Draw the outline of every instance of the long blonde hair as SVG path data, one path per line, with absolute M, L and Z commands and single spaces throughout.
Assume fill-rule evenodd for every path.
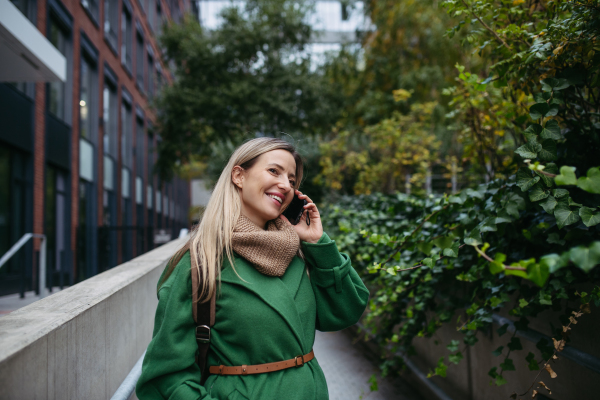
M 168 262 L 168 269 L 159 283 L 159 287 L 166 281 L 183 256 L 189 249 L 191 258 L 197 260 L 199 280 L 199 288 L 191 289 L 200 291 L 198 298 L 203 302 L 209 300 L 216 289 L 216 282 L 220 275 L 221 268 L 225 255 L 234 269 L 232 242 L 233 229 L 241 213 L 241 200 L 239 194 L 239 188 L 232 182 L 232 172 L 234 167 L 239 165 L 246 171 L 255 164 L 259 156 L 270 151 L 281 149 L 290 152 L 296 161 L 296 185 L 295 189 L 299 187 L 303 174 L 303 161 L 293 145 L 283 140 L 275 138 L 262 137 L 247 141 L 235 150 L 221 174 L 215 186 L 209 201 L 198 225 L 193 229 L 189 240 Z

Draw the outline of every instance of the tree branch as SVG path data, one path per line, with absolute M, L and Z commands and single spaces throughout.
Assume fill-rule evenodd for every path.
M 493 34 L 494 37 L 502 43 L 508 50 L 512 52 L 512 50 L 504 40 L 491 28 L 476 14 L 471 10 L 465 0 L 462 0 L 462 2 L 471 14 L 486 28 L 489 32 Z

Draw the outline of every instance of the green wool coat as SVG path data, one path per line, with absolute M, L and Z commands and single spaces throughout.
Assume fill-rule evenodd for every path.
M 298 355 L 309 353 L 313 346 L 316 329 L 323 331 L 341 330 L 356 323 L 366 308 L 369 292 L 352 266 L 347 255 L 338 251 L 335 243 L 325 233 L 316 244 L 301 242 L 310 275 L 307 275 L 305 262 L 296 255 L 282 277 L 271 277 L 260 273 L 246 260 L 236 255 L 234 262 L 238 277 L 226 259 L 223 265 L 221 276 L 221 288 L 216 301 L 215 321 L 207 365 L 238 366 L 260 364 L 292 359 Z M 316 358 L 302 366 L 269 373 L 243 376 L 209 376 L 204 385 L 200 385 L 200 372 L 195 360 L 197 346 L 195 338 L 195 325 L 192 314 L 192 289 L 189 252 L 187 253 L 158 292 L 159 302 L 156 312 L 153 336 L 146 353 L 136 391 L 139 400 L 170 399 L 177 400 L 198 399 L 241 400 L 328 400 L 328 392 L 325 378 Z

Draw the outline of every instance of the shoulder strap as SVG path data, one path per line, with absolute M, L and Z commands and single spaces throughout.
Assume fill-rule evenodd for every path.
M 211 330 L 214 325 L 215 319 L 215 311 L 216 289 L 210 300 L 202 303 L 198 301 L 200 292 L 199 279 L 197 271 L 197 260 L 191 257 L 192 297 L 192 313 L 196 326 L 195 333 L 198 350 L 196 360 L 201 372 L 201 384 L 204 384 L 209 374 L 209 370 L 207 367 L 207 358 L 211 340 Z

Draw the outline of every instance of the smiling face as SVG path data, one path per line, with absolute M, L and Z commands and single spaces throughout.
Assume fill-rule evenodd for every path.
M 292 200 L 296 183 L 296 163 L 292 154 L 285 150 L 278 149 L 260 155 L 252 166 L 245 170 L 237 165 L 232 172 L 232 180 L 240 190 L 241 206 L 241 212 L 258 226 L 264 229 L 268 221 L 277 218 Z

